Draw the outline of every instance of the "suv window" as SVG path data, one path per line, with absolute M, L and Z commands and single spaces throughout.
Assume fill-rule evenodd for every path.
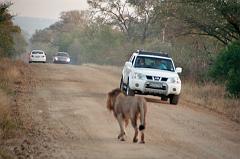
M 146 68 L 157 69 L 170 71 L 174 72 L 174 69 L 172 61 L 169 59 L 160 58 L 150 57 L 141 56 L 137 56 L 136 60 L 134 61 L 136 61 L 134 65 L 134 67 L 139 68 Z
M 32 52 L 32 54 L 42 54 L 44 53 L 39 51 L 36 51 Z

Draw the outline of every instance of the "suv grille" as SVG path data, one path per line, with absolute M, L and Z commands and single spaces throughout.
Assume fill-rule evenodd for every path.
M 146 78 L 149 80 L 152 80 L 152 76 L 148 76 L 147 74 Z
M 166 81 L 169 79 L 165 77 L 153 76 L 146 75 L 147 80 L 161 81 L 167 82 Z
M 161 81 L 167 81 L 168 79 L 169 78 L 163 77 L 162 77 Z

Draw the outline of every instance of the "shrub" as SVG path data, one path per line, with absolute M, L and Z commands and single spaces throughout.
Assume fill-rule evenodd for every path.
M 20 61 L 14 61 L 7 58 L 4 58 L 0 59 L 0 111 L 0 141 L 4 138 L 9 138 L 14 137 L 20 127 L 21 121 L 20 123 L 20 118 L 15 113 L 15 107 L 14 102 L 11 101 L 16 97 L 12 95 L 16 94 L 15 93 L 15 89 L 16 85 L 15 84 L 22 80 L 22 74 L 23 74 L 22 70 L 21 70 L 24 65 L 24 63 Z
M 210 72 L 210 74 L 216 81 L 223 82 L 225 85 L 226 83 L 226 90 L 232 95 L 236 97 L 240 97 L 240 73 L 239 69 L 240 57 L 240 41 L 237 41 L 227 46 L 217 57 L 214 63 Z

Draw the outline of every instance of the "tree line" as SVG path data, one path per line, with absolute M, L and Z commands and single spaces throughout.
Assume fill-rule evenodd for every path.
M 20 27 L 15 25 L 12 20 L 13 20 L 14 16 L 9 13 L 9 7 L 14 4 L 10 2 L 0 2 L 0 57 L 15 57 L 20 54 L 25 52 L 27 44 L 23 36 L 22 36 Z

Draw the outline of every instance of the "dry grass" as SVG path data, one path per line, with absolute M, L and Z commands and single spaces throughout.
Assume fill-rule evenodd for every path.
M 231 119 L 235 121 L 240 122 L 240 99 L 235 99 L 227 97 L 223 86 L 216 85 L 212 83 L 209 83 L 198 85 L 195 83 L 185 82 L 187 83 L 183 83 L 182 99 L 188 102 L 204 107 L 217 112 L 223 114 L 227 116 Z
M 14 130 L 16 127 L 16 126 L 12 117 L 11 116 L 11 110 L 10 106 L 11 104 L 8 96 L 4 92 L 0 90 L 0 138 L 7 138 L 7 137 L 12 135 Z
M 21 69 L 22 65 L 23 66 L 22 62 L 18 61 L 12 61 L 8 59 L 1 59 L 0 62 L 0 89 L 2 89 L 6 91 L 11 92 L 12 87 L 13 83 L 16 83 L 20 81 L 21 80 L 20 78 L 23 73 Z
M 13 159 L 13 157 L 9 155 L 9 153 L 1 149 L 0 150 L 0 159 Z
M 20 61 L 13 61 L 9 59 L 0 59 L 0 139 L 8 138 L 13 137 L 18 130 L 19 128 L 20 120 L 17 115 L 18 113 L 16 107 L 16 103 L 13 102 L 15 97 L 16 97 L 16 86 L 20 84 L 22 81 L 23 72 L 23 68 L 26 67 L 24 63 Z
M 32 90 L 34 82 L 32 79 L 32 73 L 31 69 L 28 64 L 21 61 L 16 61 L 8 59 L 0 59 L 0 158 L 7 158 L 19 158 L 14 155 L 19 155 L 15 151 L 22 143 L 22 139 L 27 135 L 28 131 L 26 123 L 29 121 L 23 117 L 30 116 L 26 113 L 25 102 L 27 98 L 27 94 Z M 22 157 L 20 154 L 20 158 L 25 158 L 27 157 Z

